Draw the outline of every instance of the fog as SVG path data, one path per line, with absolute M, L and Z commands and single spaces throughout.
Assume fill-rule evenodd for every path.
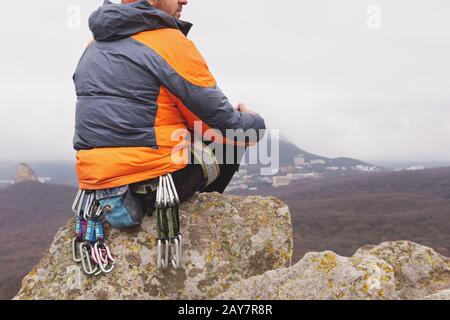
M 270 128 L 276 129 L 302 149 L 328 157 L 351 157 L 366 161 L 373 160 L 450 160 L 450 61 L 450 2 L 443 0 L 373 0 L 339 0 L 278 1 L 274 0 L 218 1 L 191 0 L 181 19 L 195 23 L 190 36 L 203 54 L 219 84 L 234 105 L 241 101 L 261 114 Z M 84 0 L 4 2 L 0 22 L 2 32 L 0 86 L 0 159 L 24 161 L 47 160 L 73 160 L 75 155 L 72 145 L 76 96 L 71 77 L 78 61 L 91 36 L 87 26 L 88 15 L 103 1 Z

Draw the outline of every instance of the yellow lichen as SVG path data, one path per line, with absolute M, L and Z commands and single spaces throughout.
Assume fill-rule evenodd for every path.
M 341 292 L 337 294 L 335 294 L 335 298 L 338 300 L 343 299 L 345 295 L 345 292 Z
M 127 243 L 126 246 L 127 249 L 131 251 L 138 252 L 140 252 L 142 249 L 142 245 L 138 244 L 133 244 Z
M 28 277 L 32 277 L 36 275 L 37 273 L 37 269 L 35 268 L 34 267 L 28 275 Z
M 335 268 L 337 264 L 336 260 L 336 256 L 332 253 L 329 253 L 329 252 L 325 254 L 324 258 L 320 260 L 320 263 L 317 268 L 319 271 L 322 270 L 326 273 L 328 274 L 331 270 Z
M 214 255 L 211 251 L 209 252 L 208 253 L 206 257 L 206 260 L 207 264 L 211 264 L 213 260 Z
M 333 288 L 334 287 L 334 283 L 333 279 L 328 279 L 328 286 L 329 288 Z
M 386 282 L 390 282 L 392 278 L 391 277 L 390 275 L 385 275 L 381 277 L 381 280 Z

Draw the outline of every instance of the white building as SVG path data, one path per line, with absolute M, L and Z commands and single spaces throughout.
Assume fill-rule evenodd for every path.
M 294 160 L 296 166 L 301 166 L 305 165 L 305 159 L 303 155 L 298 155 L 300 156 L 296 156 Z
M 291 178 L 291 180 L 299 180 L 303 178 L 304 176 L 304 174 L 300 173 L 289 173 L 291 174 L 287 174 L 287 177 Z
M 354 169 L 359 171 L 366 172 L 377 171 L 377 168 L 376 167 L 368 166 L 358 165 L 355 167 L 351 167 Z
M 274 178 L 273 176 L 273 181 L 272 183 L 274 187 L 288 186 L 291 182 L 291 178 L 287 176 L 275 176 Z
M 418 165 L 420 166 L 412 166 L 405 169 L 408 171 L 414 171 L 421 170 L 425 170 L 425 168 L 426 167 L 422 166 Z
M 313 160 L 308 163 L 312 164 L 326 164 L 326 161 L 318 159 L 314 160 Z

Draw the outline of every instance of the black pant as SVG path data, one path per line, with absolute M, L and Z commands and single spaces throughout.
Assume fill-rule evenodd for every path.
M 219 157 L 218 153 L 216 151 L 216 155 L 219 159 L 220 174 L 214 182 L 208 186 L 204 188 L 204 180 L 201 165 L 199 164 L 194 164 L 193 159 L 191 159 L 191 164 L 187 165 L 184 169 L 177 171 L 172 174 L 181 202 L 184 202 L 194 195 L 197 191 L 202 192 L 214 192 L 223 193 L 230 182 L 234 175 L 239 169 L 242 158 L 245 153 L 246 148 L 227 145 L 223 145 L 221 150 L 223 155 Z
M 172 173 L 172 175 L 177 192 L 181 203 L 192 197 L 197 192 L 214 192 L 223 193 L 230 182 L 234 175 L 239 169 L 242 158 L 247 148 L 227 145 L 223 145 L 221 150 L 222 150 L 223 159 L 219 159 L 220 174 L 214 182 L 208 186 L 204 187 L 205 180 L 204 179 L 202 169 L 200 164 L 196 164 L 191 157 L 191 163 L 181 170 Z M 156 192 L 151 192 L 145 196 L 139 195 L 134 195 L 140 199 L 144 212 L 151 215 L 156 198 Z

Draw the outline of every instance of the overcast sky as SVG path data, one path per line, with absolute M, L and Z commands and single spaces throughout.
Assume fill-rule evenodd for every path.
M 446 0 L 259 0 L 190 0 L 182 18 L 195 24 L 190 36 L 205 57 L 220 86 L 233 103 L 243 102 L 263 115 L 269 128 L 280 129 L 282 134 L 306 151 L 329 157 L 345 156 L 365 160 L 450 160 L 450 1 Z M 2 2 L 0 25 L 2 38 L 0 66 L 0 159 L 27 161 L 36 160 L 72 160 L 75 155 L 72 146 L 75 106 L 75 95 L 71 77 L 79 58 L 90 38 L 87 21 L 89 15 L 103 1 L 85 0 L 34 1 L 33 0 Z M 76 27 L 79 8 L 80 28 Z

